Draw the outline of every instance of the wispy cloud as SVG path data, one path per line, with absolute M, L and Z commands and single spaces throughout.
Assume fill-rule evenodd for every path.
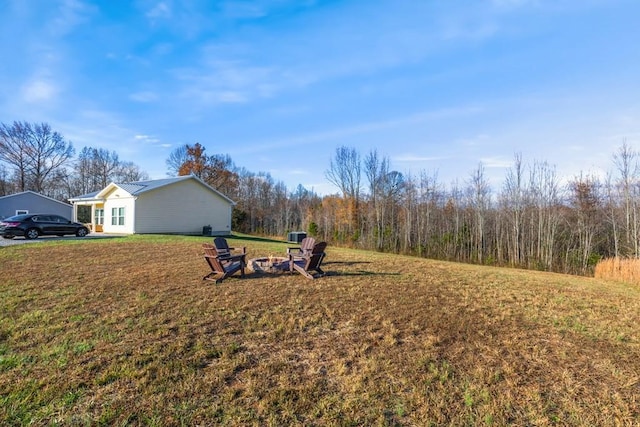
M 442 160 L 448 158 L 441 156 L 420 156 L 412 154 L 405 154 L 401 155 L 393 156 L 390 160 L 401 163 L 427 162 Z
M 267 15 L 268 11 L 268 5 L 263 2 L 256 1 L 252 2 L 240 1 L 224 1 L 221 5 L 221 9 L 224 16 L 228 18 L 258 18 Z
M 159 19 L 169 19 L 172 15 L 172 7 L 170 3 L 166 1 L 162 1 L 153 5 L 146 13 L 146 17 L 153 21 Z
M 157 93 L 149 91 L 145 91 L 141 92 L 137 92 L 130 95 L 129 98 L 134 101 L 144 103 L 148 103 L 156 101 L 160 98 L 159 97 Z
M 439 50 L 441 41 L 475 40 L 491 37 L 500 30 L 494 20 L 472 19 L 473 13 L 461 14 L 458 18 L 436 19 L 429 6 L 413 2 L 409 7 L 401 9 L 397 15 L 387 16 L 385 7 L 338 5 L 333 16 L 318 14 L 304 30 L 284 27 L 278 32 L 266 31 L 261 27 L 238 27 L 233 38 L 218 39 L 202 48 L 200 58 L 193 67 L 174 69 L 174 77 L 185 82 L 185 94 L 199 100 L 198 94 L 202 94 L 202 103 L 222 103 L 228 101 L 227 97 L 219 96 L 219 92 L 230 91 L 240 95 L 244 102 L 276 95 L 286 90 L 296 90 L 332 80 L 365 75 L 418 63 Z M 221 3 L 221 20 L 266 15 L 286 2 L 230 2 Z M 350 17 L 357 9 L 363 18 L 355 22 Z M 191 19 L 191 26 L 198 27 L 205 24 Z M 293 37 L 298 41 L 294 44 L 286 42 Z M 373 21 L 377 22 L 374 30 L 368 23 Z M 237 102 L 240 97 L 235 96 L 229 101 Z M 345 18 L 340 17 L 343 8 Z
M 497 7 L 502 8 L 509 8 L 520 7 L 526 5 L 535 4 L 539 4 L 541 0 L 491 0 L 491 4 Z
M 485 145 L 491 141 L 490 135 L 485 134 L 479 134 L 474 136 L 457 140 L 455 143 L 463 146 L 470 147 L 479 147 Z
M 56 96 L 59 92 L 59 88 L 55 84 L 50 81 L 40 79 L 36 79 L 27 83 L 23 88 L 23 99 L 28 103 L 33 103 L 48 102 L 54 100 Z
M 501 156 L 496 157 L 484 157 L 480 158 L 480 162 L 482 163 L 484 167 L 489 168 L 496 168 L 505 169 L 511 167 L 513 164 L 513 159 L 507 159 Z
M 58 37 L 71 33 L 79 25 L 87 21 L 96 8 L 85 2 L 78 0 L 63 0 L 58 3 L 57 9 L 52 19 L 48 21 L 49 23 L 46 30 L 51 36 Z
M 277 90 L 277 79 L 274 70 L 268 67 L 257 67 L 237 61 L 207 61 L 201 67 L 193 68 L 182 68 L 173 70 L 172 74 L 178 82 L 184 83 L 181 93 L 182 97 L 192 100 L 197 100 L 204 104 L 239 103 L 247 102 L 259 98 L 266 98 L 272 96 Z
M 347 137 L 359 135 L 375 134 L 385 130 L 401 129 L 408 126 L 423 124 L 456 117 L 463 117 L 477 114 L 483 108 L 475 106 L 464 106 L 457 108 L 446 108 L 423 111 L 386 120 L 372 121 L 334 129 L 301 135 L 296 135 L 263 141 L 254 141 L 246 146 L 237 148 L 244 152 L 259 152 L 276 148 L 280 148 L 318 143 L 320 142 L 341 140 Z M 404 161 L 409 161 L 410 156 L 405 156 Z
M 56 2 L 45 2 L 37 6 L 31 5 L 31 7 L 14 6 L 15 15 L 9 15 L 10 22 L 2 23 L 3 27 L 12 28 L 12 35 L 15 39 L 2 44 L 2 55 L 12 56 L 19 51 L 19 60 L 12 61 L 17 73 L 7 73 L 5 77 L 13 80 L 12 114 L 24 114 L 29 117 L 46 115 L 50 117 L 52 107 L 60 107 L 63 102 L 62 96 L 69 88 L 70 77 L 73 73 L 68 64 L 73 62 L 65 38 L 86 23 L 96 8 L 79 0 L 61 0 Z M 30 27 L 29 31 L 23 30 Z
M 136 134 L 134 137 L 135 140 L 139 142 L 150 144 L 155 144 L 159 142 L 160 141 L 156 138 L 148 135 L 140 134 Z

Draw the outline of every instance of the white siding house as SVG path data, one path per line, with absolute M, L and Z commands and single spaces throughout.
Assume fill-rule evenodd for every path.
M 193 175 L 180 177 L 120 184 L 112 183 L 100 191 L 70 199 L 74 207 L 74 218 L 77 218 L 77 210 L 79 206 L 91 206 L 92 228 L 98 232 L 132 234 L 202 234 L 204 227 L 210 227 L 213 235 L 227 235 L 231 233 L 231 219 L 234 202 Z

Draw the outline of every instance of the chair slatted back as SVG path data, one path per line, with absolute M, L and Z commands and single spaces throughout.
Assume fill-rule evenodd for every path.
M 210 266 L 212 270 L 221 273 L 225 272 L 225 269 L 220 260 L 218 252 L 214 246 L 206 243 L 202 245 L 206 261 Z
M 316 244 L 315 244 L 311 250 L 311 254 L 308 261 L 306 269 L 309 270 L 316 270 L 320 265 L 325 255 L 325 251 L 327 244 L 326 242 L 321 242 Z
M 219 256 L 224 257 L 224 256 L 228 256 L 231 254 L 231 250 L 225 238 L 221 237 L 216 237 L 214 240 L 214 245 L 217 251 Z
M 302 240 L 300 249 L 302 254 L 305 255 L 311 254 L 313 252 L 315 245 L 315 239 L 311 237 L 307 237 Z

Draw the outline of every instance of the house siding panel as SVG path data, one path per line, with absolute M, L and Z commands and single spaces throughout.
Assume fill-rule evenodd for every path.
M 15 215 L 17 210 L 26 210 L 30 213 L 47 213 L 60 215 L 68 219 L 72 218 L 72 206 L 62 202 L 54 200 L 31 191 L 0 197 L 0 219 Z
M 228 234 L 232 231 L 230 222 L 232 206 L 228 201 L 195 180 L 186 180 L 176 184 L 140 194 L 136 202 L 136 216 L 135 233 L 162 233 L 201 234 L 204 226 L 210 225 L 215 234 Z

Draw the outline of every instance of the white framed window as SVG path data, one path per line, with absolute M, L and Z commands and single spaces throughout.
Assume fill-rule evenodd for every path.
M 112 209 L 112 225 L 124 225 L 125 223 L 125 208 L 123 207 L 115 207 L 113 208 Z
M 104 209 L 100 208 L 97 208 L 95 211 L 95 217 L 94 221 L 96 225 L 103 225 L 104 223 Z
M 16 210 L 15 213 L 16 211 L 15 215 L 29 214 L 28 213 L 30 212 L 27 210 L 21 209 L 23 210 Z

